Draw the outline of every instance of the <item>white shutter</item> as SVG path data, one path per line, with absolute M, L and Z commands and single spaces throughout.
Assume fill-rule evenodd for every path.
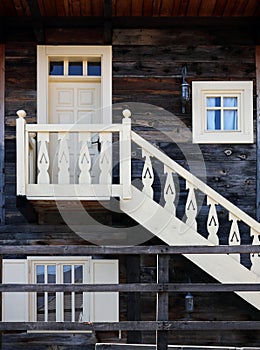
M 91 294 L 90 317 L 91 322 L 118 322 L 119 318 L 119 297 L 117 292 L 96 292 Z M 91 279 L 92 283 L 97 284 L 109 283 L 114 284 L 118 284 L 118 260 L 91 260 Z
M 24 292 L 4 292 L 3 295 L 3 321 L 9 322 L 16 321 L 28 321 L 28 293 Z M 28 269 L 27 260 L 21 259 L 3 259 L 3 283 L 28 283 Z

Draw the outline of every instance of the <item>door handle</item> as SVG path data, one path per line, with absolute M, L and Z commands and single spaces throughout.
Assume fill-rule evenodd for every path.
M 101 144 L 99 136 L 98 139 L 96 141 L 92 141 L 92 145 L 97 144 L 97 148 L 99 153 L 101 152 Z

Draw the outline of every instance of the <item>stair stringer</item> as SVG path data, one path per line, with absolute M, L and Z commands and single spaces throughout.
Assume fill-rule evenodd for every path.
M 120 209 L 127 214 L 156 236 L 169 245 L 207 245 L 212 246 L 212 243 L 168 211 L 135 187 L 131 185 L 132 195 L 132 199 L 120 200 Z M 213 277 L 221 283 L 260 283 L 260 277 L 242 265 L 230 255 L 226 254 L 182 254 L 187 258 Z M 260 292 L 234 292 L 242 298 L 255 307 L 260 310 Z

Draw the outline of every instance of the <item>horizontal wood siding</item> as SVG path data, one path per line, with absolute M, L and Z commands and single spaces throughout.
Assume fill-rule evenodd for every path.
M 255 80 L 255 50 L 251 40 L 246 43 L 243 32 L 232 32 L 216 29 L 212 31 L 192 28 L 177 29 L 113 29 L 113 87 L 114 121 L 118 122 L 121 118 L 122 107 L 128 105 L 133 112 L 133 128 L 146 139 L 157 144 L 164 152 L 187 168 L 186 153 L 195 158 L 199 156 L 191 142 L 191 110 L 189 104 L 186 114 L 181 114 L 180 90 L 182 65 L 187 64 L 187 81 L 202 80 Z M 27 112 L 27 123 L 36 123 L 36 42 L 31 32 L 6 32 L 5 57 L 5 206 L 6 224 L 0 228 L 0 243 L 6 245 L 85 245 L 89 244 L 62 223 L 55 213 L 51 213 L 49 220 L 45 225 L 29 224 L 16 206 L 16 152 L 15 127 L 16 111 L 24 108 Z M 256 145 L 233 145 L 204 145 L 199 148 L 205 160 L 208 184 L 249 214 L 255 217 L 256 181 Z M 195 308 L 191 315 L 186 315 L 184 303 L 185 293 L 169 292 L 169 320 L 224 320 L 259 321 L 260 312 L 232 293 L 206 293 L 194 292 Z M 169 341 L 173 344 L 198 344 L 245 346 L 260 346 L 260 330 L 229 331 L 203 330 L 190 331 L 170 330 Z M 46 31 L 46 44 L 103 44 L 103 32 L 99 30 L 61 29 L 50 29 Z M 212 278 L 181 256 L 172 255 L 169 262 L 169 283 L 190 281 L 201 283 L 216 282 Z M 142 320 L 156 321 L 156 292 L 146 293 L 140 292 L 139 306 Z M 156 252 L 140 258 L 140 283 L 156 282 Z M 22 334 L 20 340 L 24 342 L 26 349 L 47 349 L 54 336 L 50 336 L 45 348 L 41 338 Z M 66 336 L 64 340 L 65 344 L 61 349 L 79 348 L 88 343 L 81 334 L 76 337 Z M 16 336 L 6 334 L 3 338 L 7 349 L 22 349 Z M 120 297 L 120 320 L 127 320 L 127 292 L 121 292 Z M 98 341 L 119 341 L 117 332 L 97 332 Z M 113 224 L 122 226 L 134 223 L 121 214 L 116 214 L 113 218 Z M 142 335 L 142 343 L 155 343 L 155 331 L 144 331 Z M 120 256 L 120 282 L 126 281 L 126 257 Z M 5 252 L 5 257 L 23 257 L 26 253 L 13 254 L 11 248 L 9 253 Z M 220 243 L 227 244 L 227 230 L 222 230 Z M 167 131 L 174 132 L 175 144 L 164 136 Z M 242 232 L 243 243 L 250 243 L 250 238 L 248 232 Z M 134 177 L 140 176 L 141 168 L 138 164 L 134 169 Z M 160 240 L 154 238 L 146 243 L 150 245 L 161 244 Z M 249 266 L 249 252 L 244 255 L 245 264 Z M 202 209 L 202 221 L 206 219 L 205 205 Z M 128 334 L 122 330 L 122 341 L 126 340 Z M 219 215 L 226 220 L 228 215 L 220 211 Z M 58 345 L 60 339 L 56 338 L 54 345 Z M 183 201 L 181 205 L 179 211 L 183 211 Z M 184 197 L 184 187 L 180 196 Z M 16 348 L 13 342 L 18 342 Z

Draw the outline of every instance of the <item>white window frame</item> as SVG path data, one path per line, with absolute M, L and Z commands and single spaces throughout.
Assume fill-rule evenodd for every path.
M 43 124 L 48 124 L 48 99 L 49 65 L 50 60 L 55 59 L 65 60 L 69 57 L 75 59 L 83 59 L 86 57 L 101 58 L 101 75 L 100 79 L 101 85 L 101 104 L 102 122 L 112 124 L 112 50 L 112 46 L 61 46 L 39 45 L 37 47 L 37 122 Z M 97 80 L 98 77 L 89 77 L 86 76 L 82 77 L 77 77 L 77 79 L 83 78 L 87 81 Z M 53 79 L 52 75 L 50 79 Z
M 28 257 L 29 271 L 29 283 L 36 284 L 36 265 L 54 265 L 58 267 L 62 265 L 83 265 L 83 283 L 91 283 L 90 273 L 91 257 L 59 257 Z M 29 294 L 29 320 L 36 323 L 37 319 L 36 292 Z M 90 310 L 90 293 L 83 293 L 83 315 L 82 322 L 89 322 L 91 317 Z M 63 321 L 63 301 L 62 292 L 56 292 L 56 322 Z M 63 283 L 59 279 L 55 283 Z
M 197 81 L 192 83 L 192 131 L 193 143 L 254 143 L 253 126 L 253 81 L 207 81 L 199 82 Z M 229 96 L 233 96 L 238 98 L 238 130 L 207 130 L 206 98 L 214 96 L 213 95 L 222 97 Z

